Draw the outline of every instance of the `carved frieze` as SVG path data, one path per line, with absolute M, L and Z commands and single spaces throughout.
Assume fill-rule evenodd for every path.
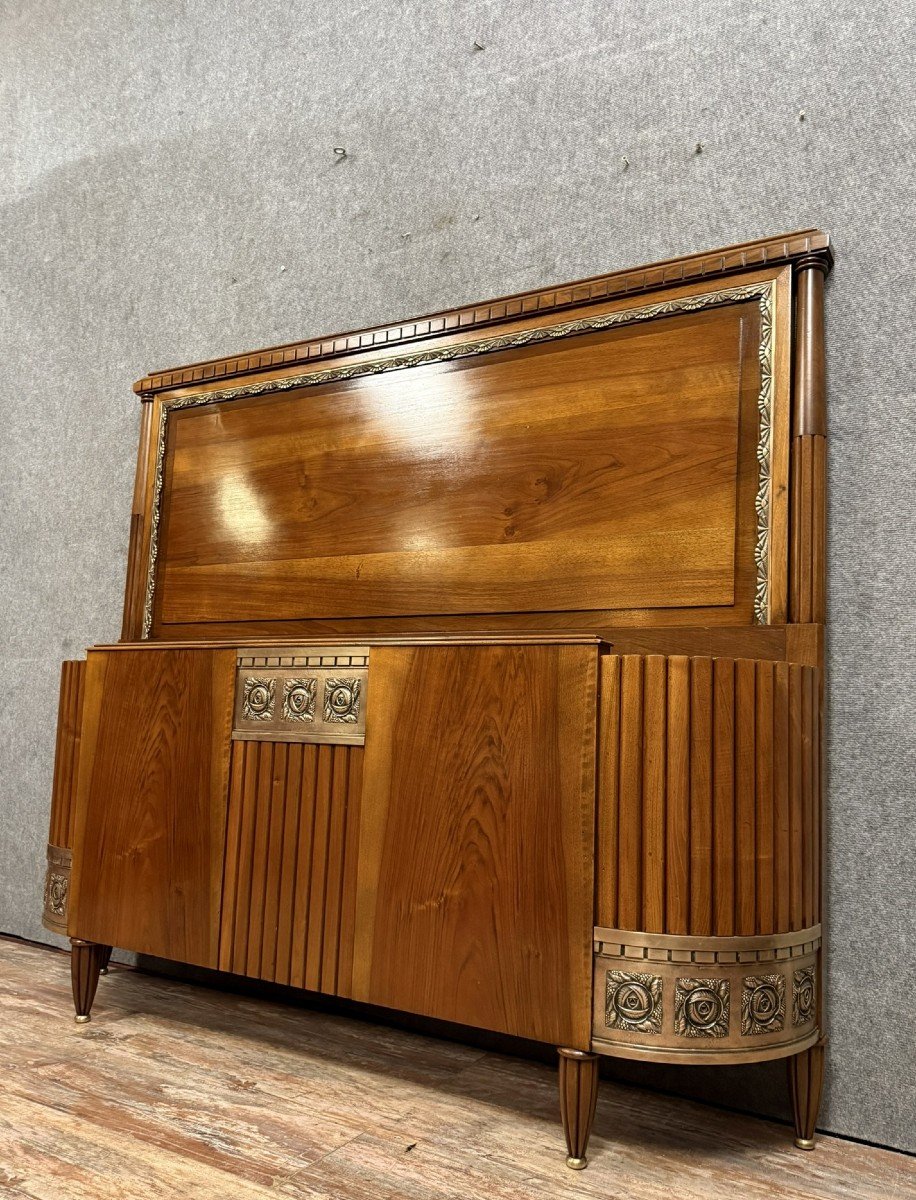
M 268 650 L 255 648 L 239 650 L 237 654 L 237 687 L 233 737 L 238 740 L 329 742 L 361 744 L 365 736 L 365 701 L 369 654 L 368 647 L 342 646 L 297 647 Z
M 593 1048 L 631 1058 L 700 1063 L 754 1061 L 794 1054 L 810 1046 L 818 1036 L 814 990 L 817 955 L 820 947 L 819 925 L 793 933 L 741 937 L 673 935 L 604 928 L 595 929 Z M 789 998 L 793 1004 L 793 1022 L 789 1018 Z

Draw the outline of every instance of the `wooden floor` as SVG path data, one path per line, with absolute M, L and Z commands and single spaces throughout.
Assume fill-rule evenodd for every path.
M 589 1170 L 575 1174 L 565 1168 L 554 1071 L 548 1067 L 347 1019 L 198 988 L 115 967 L 101 982 L 92 1023 L 78 1027 L 71 1017 L 68 956 L 0 937 L 0 1199 L 94 1200 L 173 1197 L 239 1200 L 265 1196 L 343 1200 L 533 1200 L 580 1197 L 682 1200 L 748 1198 L 899 1198 L 916 1196 L 916 1159 L 827 1137 L 811 1155 L 793 1149 L 785 1127 L 602 1082 Z

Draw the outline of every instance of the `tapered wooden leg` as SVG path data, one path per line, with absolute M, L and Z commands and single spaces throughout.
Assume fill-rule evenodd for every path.
M 824 1071 L 824 1055 L 826 1039 L 822 1039 L 806 1051 L 791 1057 L 787 1060 L 790 1095 L 793 1107 L 795 1130 L 795 1144 L 799 1149 L 812 1150 L 815 1145 L 814 1137 L 821 1096 Z
M 84 1023 L 90 1021 L 90 1013 L 107 947 L 80 939 L 71 938 L 71 982 L 77 1023 Z
M 559 1048 L 559 1081 L 561 1113 L 568 1151 L 567 1166 L 576 1170 L 583 1169 L 587 1164 L 586 1152 L 596 1109 L 598 1086 L 598 1056 L 584 1051 Z
M 100 975 L 108 975 L 108 969 L 113 947 L 105 945 L 100 946 L 101 953 L 100 958 L 101 962 L 100 969 Z

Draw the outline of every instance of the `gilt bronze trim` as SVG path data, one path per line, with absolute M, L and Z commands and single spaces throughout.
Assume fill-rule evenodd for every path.
M 42 923 L 48 930 L 66 936 L 67 929 L 72 861 L 72 850 L 48 844 L 47 849 L 47 863 L 44 894 Z
M 460 359 L 671 316 L 757 300 L 761 317 L 759 355 L 761 375 L 757 404 L 759 416 L 757 448 L 758 480 L 755 505 L 756 531 L 754 555 L 756 576 L 754 612 L 756 624 L 767 623 L 769 595 L 769 551 L 773 378 L 773 323 L 776 282 L 772 279 L 580 318 L 550 326 L 530 328 L 456 344 L 433 347 L 366 362 L 347 363 L 335 367 L 163 399 L 160 406 L 142 629 L 142 639 L 148 639 L 152 628 L 167 425 L 170 411 L 386 373 L 411 367 Z
M 279 652 L 248 648 L 237 651 L 236 702 L 232 736 L 234 740 L 256 740 L 284 742 L 363 744 L 365 737 L 365 695 L 368 673 L 369 652 L 366 646 L 282 647 Z
M 610 1055 L 656 1061 L 705 1063 L 758 1061 L 795 1054 L 809 1047 L 818 1037 L 815 994 L 820 925 L 792 933 L 743 937 L 702 937 L 637 933 L 625 930 L 595 929 L 593 1050 Z M 633 996 L 620 990 L 629 985 Z

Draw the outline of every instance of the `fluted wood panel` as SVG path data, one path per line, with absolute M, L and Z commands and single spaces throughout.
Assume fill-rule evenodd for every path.
M 736 936 L 791 932 L 819 922 L 819 681 L 817 668 L 782 662 L 651 655 L 607 657 L 602 664 L 599 786 L 597 920 L 599 926 L 696 936 Z
M 791 620 L 800 623 L 824 622 L 826 614 L 826 440 L 825 436 L 805 435 L 794 438 L 792 452 L 792 488 L 791 509 L 792 529 L 791 552 Z
M 346 994 L 350 982 L 355 894 L 356 851 L 363 747 L 246 741 L 233 744 L 220 941 L 220 967 L 224 970 L 312 990 Z
M 83 704 L 85 661 L 65 661 L 62 665 L 55 758 L 52 790 L 49 841 L 54 846 L 73 849 L 74 841 L 75 804 L 80 742 L 80 730 Z

